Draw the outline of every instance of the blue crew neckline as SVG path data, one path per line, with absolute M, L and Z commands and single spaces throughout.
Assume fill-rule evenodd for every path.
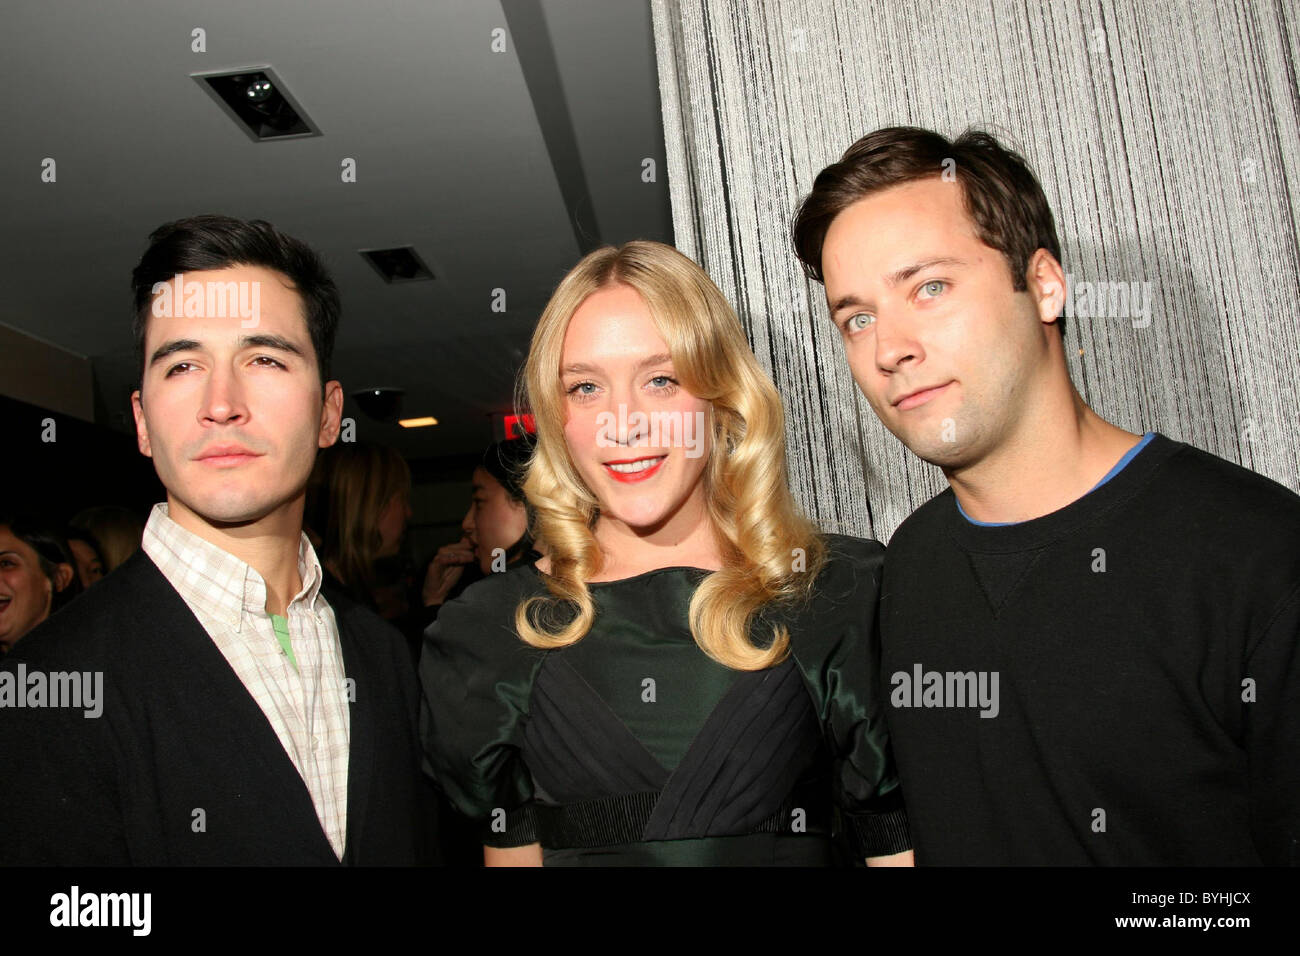
M 1148 431 L 1138 443 L 1121 457 L 1121 458 L 1108 472 L 1087 494 L 1094 492 L 1116 476 L 1149 444 L 1156 434 L 1154 431 Z M 981 527 L 1004 527 L 1026 523 L 1024 522 L 985 522 L 971 518 L 962 508 L 958 500 L 957 507 L 960 513 L 970 524 Z

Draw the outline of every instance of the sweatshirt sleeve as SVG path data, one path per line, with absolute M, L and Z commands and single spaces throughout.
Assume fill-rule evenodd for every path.
M 1269 621 L 1264 632 L 1247 655 L 1245 674 L 1249 683 L 1241 688 L 1251 805 L 1251 825 L 1256 848 L 1265 864 L 1300 866 L 1300 584 L 1296 585 Z

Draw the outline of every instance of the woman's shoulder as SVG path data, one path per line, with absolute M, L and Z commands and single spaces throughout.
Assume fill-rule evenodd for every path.
M 546 589 L 537 568 L 528 563 L 519 563 L 503 571 L 490 573 L 468 587 L 457 597 L 445 605 L 447 609 L 457 606 L 461 608 L 469 608 L 476 612 L 488 611 L 511 599 L 518 600 L 528 596 L 543 593 Z M 513 616 L 513 605 L 509 610 Z
M 828 597 L 842 596 L 846 592 L 854 594 L 867 587 L 873 591 L 878 588 L 884 561 L 885 547 L 878 540 L 841 534 L 827 533 L 822 536 L 826 549 L 826 561 L 818 580 L 815 592 Z
M 515 628 L 515 613 L 520 602 L 529 597 L 545 593 L 545 588 L 535 569 L 527 565 L 517 565 L 505 571 L 493 573 L 469 586 L 462 594 L 443 605 L 436 619 L 425 632 L 426 652 L 430 647 L 445 655 L 469 653 L 474 658 L 499 658 L 504 654 L 514 656 L 526 650 L 533 650 L 520 639 Z
M 825 560 L 814 583 L 803 600 L 780 606 L 779 619 L 789 626 L 792 653 L 802 662 L 813 662 L 824 657 L 845 640 L 855 641 L 873 632 L 885 548 L 876 540 L 840 534 L 823 534 L 822 539 L 826 549 Z
M 842 560 L 856 561 L 860 563 L 878 563 L 883 560 L 885 546 L 877 539 L 834 533 L 823 533 L 822 538 L 828 549 Z

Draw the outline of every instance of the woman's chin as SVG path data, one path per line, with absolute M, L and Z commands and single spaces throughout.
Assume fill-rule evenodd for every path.
M 672 514 L 671 509 L 661 505 L 647 503 L 647 506 L 640 507 L 606 508 L 602 507 L 601 516 L 616 521 L 635 533 L 649 533 L 660 527 Z

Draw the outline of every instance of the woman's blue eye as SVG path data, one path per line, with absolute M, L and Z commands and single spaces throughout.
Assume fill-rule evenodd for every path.
M 868 325 L 874 323 L 874 316 L 868 313 L 856 313 L 850 316 L 846 322 L 846 328 L 850 331 L 859 331 Z M 865 321 L 859 322 L 860 319 Z
M 940 294 L 946 286 L 946 283 L 940 280 L 932 280 L 922 285 L 922 291 L 927 293 L 927 296 L 934 297 Z
M 661 382 L 666 383 L 656 387 L 663 388 L 670 384 L 677 384 L 677 381 L 672 377 L 665 375 L 660 375 L 650 379 L 651 383 Z
M 574 394 L 575 392 L 582 395 L 590 395 L 590 392 L 579 392 L 579 390 L 588 387 L 595 388 L 594 384 L 589 382 L 580 382 L 570 387 L 567 391 L 568 394 Z

